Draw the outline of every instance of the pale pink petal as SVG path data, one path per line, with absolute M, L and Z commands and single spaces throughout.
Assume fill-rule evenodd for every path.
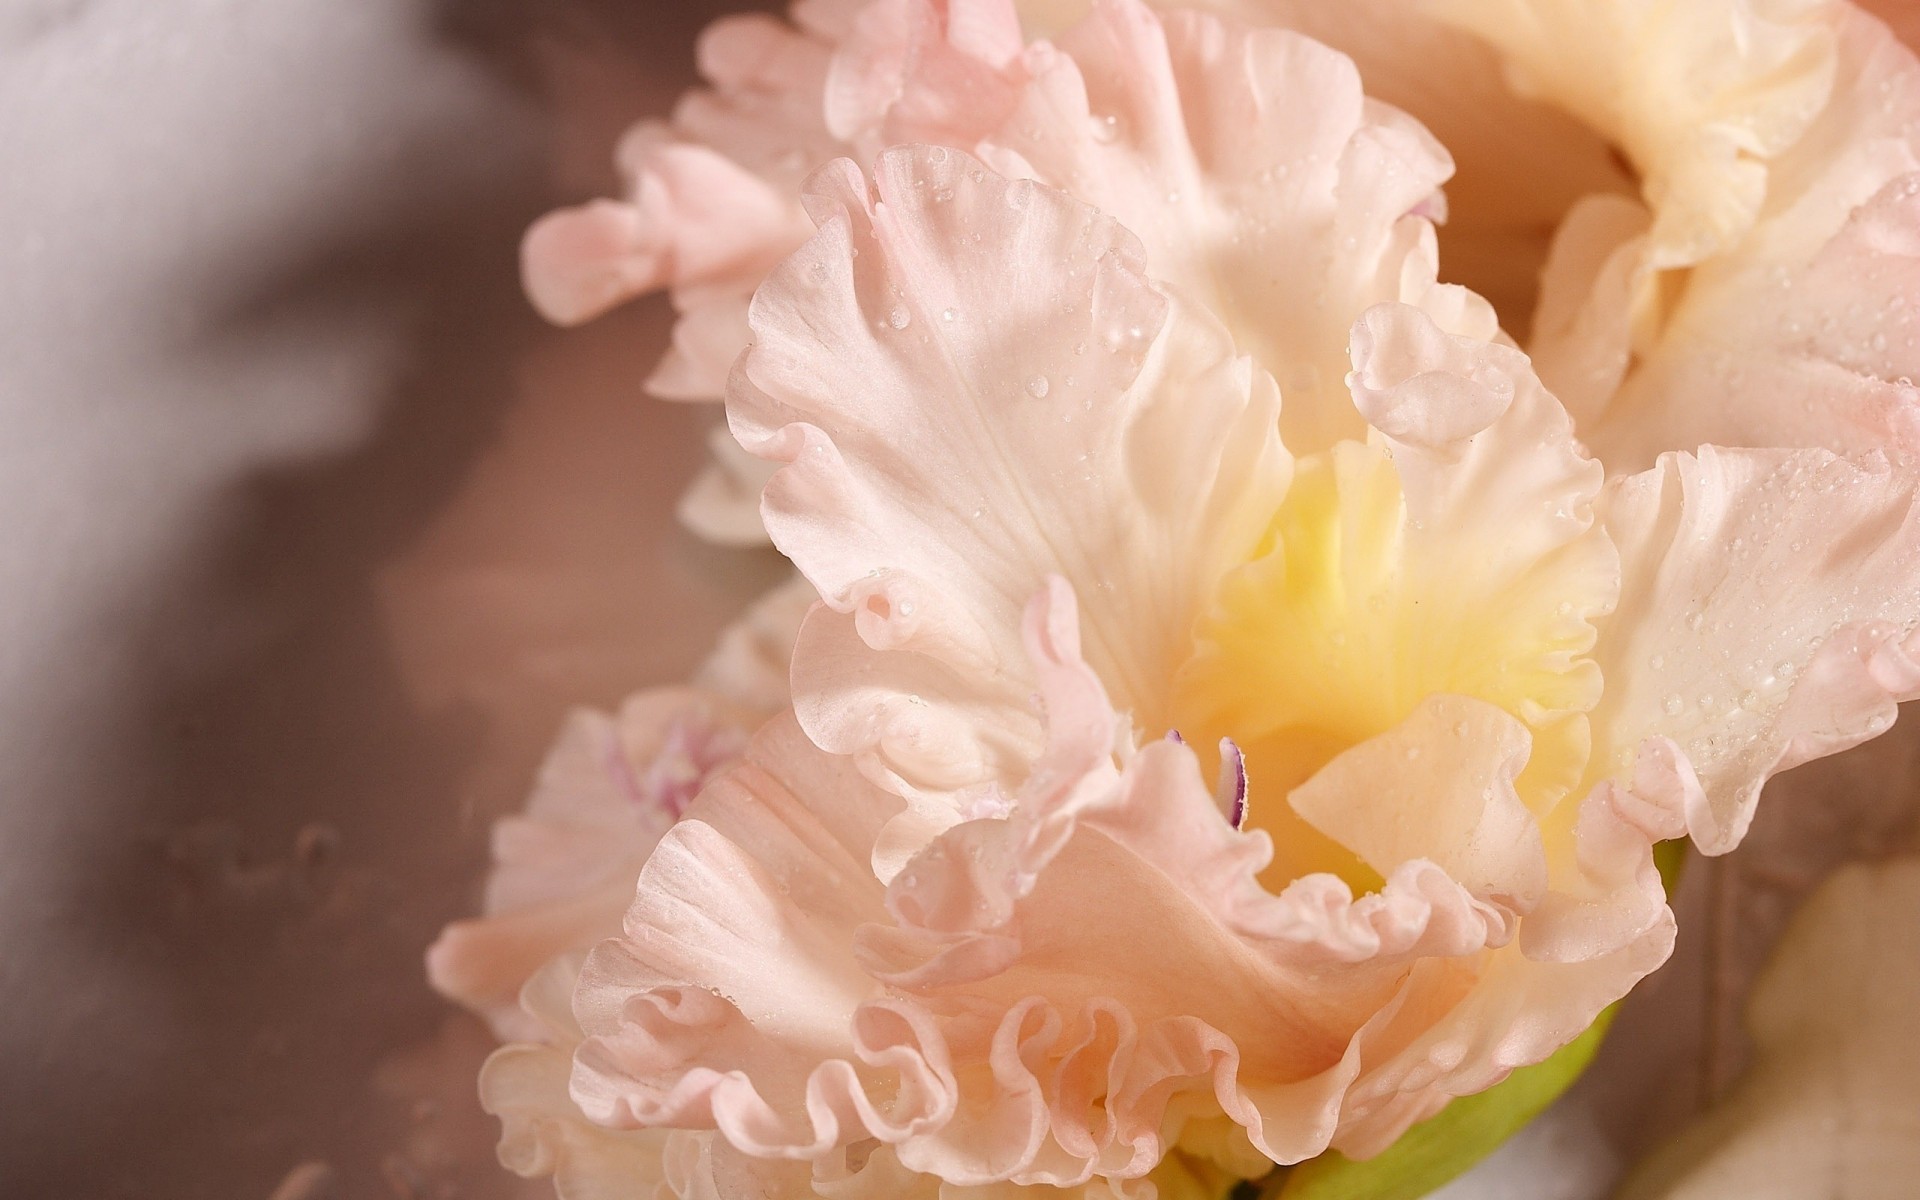
M 1881 447 L 1908 453 L 1920 446 L 1920 324 L 1913 310 L 1920 287 L 1920 256 L 1911 233 L 1920 217 L 1920 62 L 1879 25 L 1846 4 L 1808 6 L 1796 19 L 1812 47 L 1831 41 L 1837 62 L 1833 83 L 1798 138 L 1763 157 L 1767 189 L 1750 228 L 1681 275 L 1660 273 L 1657 247 L 1611 234 L 1618 251 L 1593 280 L 1598 286 L 1582 302 L 1577 271 L 1548 276 L 1543 300 L 1593 338 L 1584 356 L 1610 368 L 1630 352 L 1634 365 L 1606 404 L 1576 396 L 1584 434 L 1613 472 L 1643 469 L 1662 451 L 1711 444 L 1746 446 L 1818 446 L 1844 454 Z M 1545 327 L 1535 331 L 1544 373 L 1557 388 L 1580 378 L 1559 363 L 1570 348 Z M 1796 87 L 1791 73 L 1754 92 L 1760 97 Z M 1605 376 L 1588 373 L 1586 390 L 1605 385 Z M 1561 241 L 1589 236 L 1569 225 Z M 1648 193 L 1658 224 L 1661 198 Z
M 876 0 L 860 12 L 834 60 L 826 86 L 824 109 L 827 128 L 850 145 L 874 147 L 921 141 L 968 148 L 1001 122 L 1015 103 L 1025 78 L 1019 59 L 1025 42 L 1013 0 Z
M 1285 397 L 1281 425 L 1290 449 L 1304 454 L 1362 430 L 1343 387 L 1348 328 L 1362 310 L 1386 300 L 1430 305 L 1431 315 L 1459 331 L 1489 337 L 1496 326 L 1490 307 L 1459 288 L 1436 288 L 1433 228 L 1423 212 L 1453 168 L 1445 150 L 1415 121 L 1362 95 L 1360 75 L 1346 56 L 1292 32 L 1250 29 L 1187 11 L 1158 16 L 1137 0 L 1098 0 L 1088 20 L 1026 55 L 1033 78 L 1016 112 L 981 147 L 987 162 L 1010 175 L 1031 175 L 1103 210 L 1143 238 L 1148 271 L 1203 303 L 1227 324 L 1239 346 L 1279 380 Z
M 747 548 L 765 546 L 768 540 L 760 515 L 761 494 L 773 473 L 773 466 L 745 452 L 724 427 L 716 427 L 707 438 L 712 458 L 681 497 L 675 512 L 684 526 L 707 542 L 719 545 Z
M 439 991 L 485 1015 L 508 1039 L 540 1036 L 516 1003 L 522 984 L 555 955 L 589 945 L 614 931 L 632 898 L 634 877 L 653 846 L 685 809 L 703 782 L 738 756 L 759 714 L 691 690 L 666 688 L 632 696 L 615 719 L 586 709 L 573 712 L 543 765 L 525 812 L 499 820 L 492 833 L 493 871 L 488 880 L 482 916 L 449 924 L 427 954 L 428 977 Z
M 1087 599 L 1088 655 L 1143 728 L 1164 727 L 1163 699 L 1211 581 L 1251 548 L 1286 483 L 1287 461 L 1275 435 L 1276 391 L 1203 313 L 1158 289 L 1141 271 L 1138 241 L 1111 220 L 1049 188 L 1003 179 L 957 151 L 922 147 L 883 154 L 871 189 L 850 164 L 837 164 L 816 183 L 821 234 L 771 277 L 754 304 L 755 346 L 736 374 L 728 414 L 744 446 L 784 465 L 765 491 L 764 514 L 775 542 L 817 586 L 830 608 L 811 617 L 796 652 L 796 709 L 813 738 L 903 791 L 948 794 L 1018 779 L 1040 747 L 1039 720 L 1027 700 L 1034 684 L 1015 636 L 1023 602 L 1048 574 L 1064 574 Z
M 581 964 L 580 954 L 559 957 L 529 981 L 522 1003 L 542 1028 L 545 1040 L 503 1046 L 488 1059 L 479 1079 L 481 1105 L 502 1122 L 498 1154 L 503 1166 L 524 1178 L 551 1176 L 558 1200 L 623 1200 L 648 1195 L 665 1177 L 663 1153 L 672 1134 L 665 1130 L 610 1130 L 590 1123 L 568 1096 L 573 1048 L 581 1036 L 569 1010 L 569 998 Z
M 505 1039 L 541 1040 L 545 1031 L 514 1002 L 524 983 L 554 956 L 581 950 L 618 930 L 641 865 L 659 838 L 684 812 L 701 786 L 738 756 L 756 724 L 787 704 L 787 670 L 800 620 L 813 599 L 812 589 L 799 579 L 771 593 L 726 632 L 692 688 L 657 688 L 631 697 L 614 717 L 584 709 L 571 714 L 544 762 L 525 810 L 497 821 L 493 831 L 493 860 L 481 916 L 449 924 L 426 956 L 429 979 L 440 992 L 486 1016 Z
M 814 749 L 788 717 L 764 727 L 743 765 L 708 788 L 687 818 L 669 832 L 646 863 L 623 940 L 604 943 L 589 958 L 574 1005 L 588 1037 L 577 1058 L 574 1097 L 594 1120 L 613 1125 L 662 1124 L 718 1129 L 741 1150 L 761 1156 L 812 1157 L 872 1134 L 892 1140 L 944 1117 L 952 1098 L 941 1067 L 896 1048 L 912 1024 L 852 960 L 853 931 L 861 922 L 885 918 L 881 886 L 866 863 L 874 837 L 900 803 L 862 781 L 847 761 Z M 889 1097 L 869 1103 L 867 1086 Z
M 1756 1045 L 1756 1063 L 1732 1093 L 1642 1165 L 1620 1193 L 1622 1200 L 1800 1200 L 1815 1196 L 1862 1200 L 1896 1200 L 1920 1188 L 1920 1040 L 1913 1037 L 1913 1016 L 1920 993 L 1920 861 L 1909 858 L 1878 865 L 1854 865 L 1838 873 L 1802 908 L 1748 1001 L 1748 1020 Z
M 709 86 L 684 95 L 668 121 L 641 121 L 623 140 L 616 159 L 628 187 L 624 201 L 601 200 L 548 215 L 530 229 L 523 245 L 523 277 L 530 297 L 547 318 L 566 325 L 584 321 L 627 299 L 655 290 L 667 289 L 684 316 L 671 352 L 650 381 L 658 394 L 675 399 L 719 399 L 730 363 L 745 346 L 744 304 L 769 269 L 808 238 L 812 227 L 799 203 L 799 184 L 811 170 L 848 148 L 826 130 L 822 105 L 829 65 L 839 41 L 850 31 L 855 4 L 843 0 L 819 0 L 796 7 L 794 25 L 758 12 L 725 17 L 705 30 L 698 47 L 699 70 Z
M 1920 669 L 1910 640 L 1920 620 L 1920 522 L 1914 474 L 1871 456 L 1851 461 L 1820 451 L 1738 451 L 1705 447 L 1696 455 L 1666 455 L 1652 471 L 1611 484 L 1605 507 L 1605 526 L 1620 548 L 1625 576 L 1619 612 L 1603 624 L 1597 656 L 1608 684 L 1603 708 L 1595 712 L 1595 756 L 1608 772 L 1624 772 L 1648 738 L 1670 739 L 1688 766 L 1667 771 L 1658 804 L 1684 815 L 1685 826 L 1705 852 L 1721 854 L 1741 840 L 1762 783 L 1773 773 L 1874 737 L 1893 723 L 1896 702 L 1920 695 Z
M 548 215 L 529 229 L 523 248 L 523 273 L 529 297 L 550 321 L 576 325 L 634 296 L 666 286 L 696 298 L 704 292 L 748 292 L 804 233 L 804 219 L 788 196 L 718 152 L 704 146 L 676 141 L 663 129 L 643 142 L 631 203 L 600 201 Z
M 1920 172 L 1895 179 L 1853 213 L 1836 234 L 1806 261 L 1789 265 L 1758 256 L 1698 268 L 1686 302 L 1667 326 L 1661 343 L 1648 352 L 1590 435 L 1616 469 L 1641 466 L 1660 450 L 1712 443 L 1738 446 L 1817 446 L 1844 453 L 1880 448 L 1909 453 L 1920 449 L 1920 238 Z
M 670 346 L 646 382 L 646 389 L 651 395 L 668 400 L 709 401 L 724 395 L 726 380 L 736 359 L 751 339 L 746 321 L 751 292 L 702 296 L 697 304 L 684 305 L 672 332 Z
M 789 677 L 794 644 L 806 614 L 817 601 L 817 594 L 804 577 L 795 576 L 759 598 L 743 617 L 723 631 L 712 653 L 695 674 L 694 685 L 766 714 L 777 713 L 791 704 Z

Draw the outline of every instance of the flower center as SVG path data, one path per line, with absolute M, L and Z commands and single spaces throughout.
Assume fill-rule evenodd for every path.
M 1203 749 L 1229 736 L 1245 751 L 1249 783 L 1248 824 L 1270 833 L 1276 858 L 1261 880 L 1274 891 L 1306 873 L 1334 872 L 1359 891 L 1378 889 L 1380 876 L 1292 811 L 1286 797 L 1340 753 L 1396 726 L 1432 693 L 1453 693 L 1489 701 L 1521 720 L 1533 734 L 1532 754 L 1518 783 L 1522 800 L 1543 816 L 1582 779 L 1590 741 L 1584 712 L 1599 698 L 1599 674 L 1583 657 L 1593 640 L 1585 617 L 1607 606 L 1598 589 L 1568 591 L 1584 581 L 1551 556 L 1519 573 L 1489 568 L 1502 554 L 1472 527 L 1428 530 L 1410 520 L 1393 460 L 1383 446 L 1344 442 L 1299 463 L 1295 481 L 1254 560 L 1228 574 L 1197 632 L 1196 649 L 1176 680 L 1172 715 L 1191 743 Z M 1419 763 L 1409 763 L 1408 780 L 1419 780 Z

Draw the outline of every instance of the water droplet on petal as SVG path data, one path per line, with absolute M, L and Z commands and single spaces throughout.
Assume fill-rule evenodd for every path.
M 1047 377 L 1043 375 L 1035 375 L 1026 382 L 1026 389 L 1029 395 L 1036 399 L 1044 399 L 1050 391 L 1050 383 Z
M 911 313 L 903 306 L 896 306 L 888 316 L 888 323 L 894 330 L 903 330 L 911 324 Z

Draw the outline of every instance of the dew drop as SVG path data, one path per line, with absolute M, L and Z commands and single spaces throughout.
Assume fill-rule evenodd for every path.
M 894 330 L 903 330 L 911 324 L 911 315 L 904 306 L 896 306 L 889 315 L 888 323 Z
M 1050 383 L 1047 377 L 1043 375 L 1035 375 L 1026 382 L 1026 392 L 1035 399 L 1044 399 L 1050 391 Z
M 952 308 L 947 308 L 942 311 L 941 318 L 944 323 L 950 324 L 956 321 L 958 314 L 956 310 Z
M 1677 715 L 1684 709 L 1684 701 L 1681 696 L 1676 693 L 1672 693 L 1667 696 L 1663 704 L 1664 711 L 1669 715 Z

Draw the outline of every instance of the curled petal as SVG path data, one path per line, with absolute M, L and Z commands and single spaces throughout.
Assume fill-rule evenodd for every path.
M 1916 449 L 1920 336 L 1911 298 L 1920 292 L 1920 263 L 1911 237 L 1920 190 L 1920 139 L 1910 115 L 1920 109 L 1920 62 L 1870 18 L 1846 4 L 1793 4 L 1756 19 L 1763 28 L 1784 19 L 1836 58 L 1833 82 L 1798 137 L 1748 164 L 1765 175 L 1767 188 L 1749 228 L 1679 274 L 1665 270 L 1654 237 L 1672 197 L 1647 196 L 1654 234 L 1634 231 L 1633 205 L 1619 199 L 1587 200 L 1570 213 L 1546 275 L 1533 348 L 1545 376 L 1581 418 L 1584 435 L 1613 472 L 1643 469 L 1665 450 L 1690 450 L 1701 444 L 1824 448 L 1839 453 Z M 1790 72 L 1767 78 L 1749 97 L 1790 94 L 1801 75 Z M 1765 39 L 1743 54 L 1748 67 L 1766 66 Z M 1633 73 L 1655 78 L 1661 72 L 1637 63 Z M 1692 122 L 1705 138 L 1715 127 L 1709 123 Z
M 1647 0 L 1595 5 L 1577 0 L 1444 0 L 1440 14 L 1501 48 L 1511 79 L 1525 92 L 1543 96 L 1572 111 L 1621 146 L 1639 170 L 1656 216 L 1648 239 L 1655 269 L 1689 266 L 1730 245 L 1753 224 L 1767 189 L 1767 162 L 1804 134 L 1828 98 L 1837 67 L 1831 0 L 1795 0 L 1763 7 L 1727 0 L 1673 6 Z
M 1920 694 L 1912 637 L 1920 614 L 1920 523 L 1914 475 L 1871 455 L 1853 461 L 1822 452 L 1705 449 L 1697 455 L 1666 455 L 1652 471 L 1615 482 L 1606 497 L 1605 524 L 1621 550 L 1625 578 L 1620 609 L 1603 627 L 1598 655 L 1609 684 L 1603 709 L 1594 713 L 1596 758 L 1610 771 L 1625 771 L 1645 738 L 1667 737 L 1684 752 L 1690 769 L 1665 772 L 1660 806 L 1681 813 L 1694 840 L 1708 854 L 1725 853 L 1744 836 L 1761 785 L 1773 773 L 1864 741 L 1891 726 L 1897 703 Z

